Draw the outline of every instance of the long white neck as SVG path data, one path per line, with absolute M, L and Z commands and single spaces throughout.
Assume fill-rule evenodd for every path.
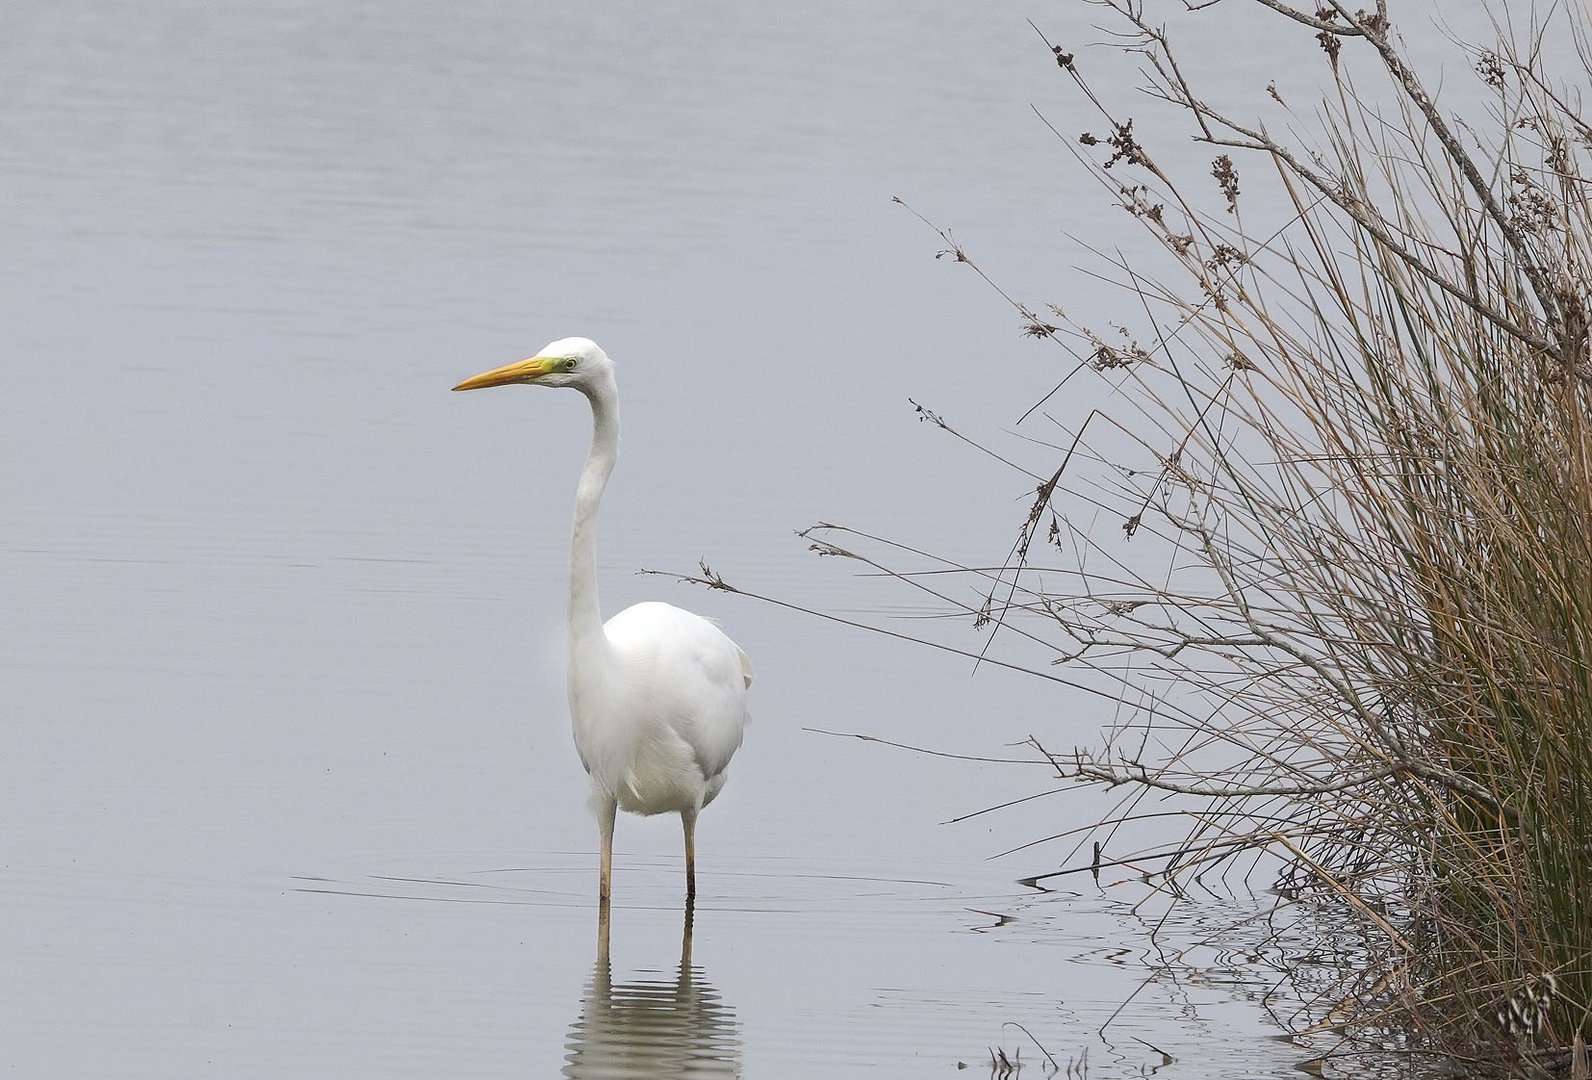
M 592 443 L 577 489 L 572 534 L 568 612 L 569 650 L 572 664 L 606 654 L 606 639 L 603 633 L 596 573 L 596 519 L 601 498 L 617 459 L 619 440 L 619 420 L 617 388 L 611 379 L 605 379 L 586 391 L 593 415 Z

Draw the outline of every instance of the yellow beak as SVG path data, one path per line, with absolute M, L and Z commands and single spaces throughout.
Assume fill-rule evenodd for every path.
M 453 391 L 461 391 L 492 387 L 510 384 L 531 382 L 555 370 L 558 358 L 536 356 L 491 370 L 469 378 L 454 387 Z

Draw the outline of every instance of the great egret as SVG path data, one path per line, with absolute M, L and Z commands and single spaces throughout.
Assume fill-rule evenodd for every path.
M 602 623 L 596 577 L 596 519 L 601 497 L 616 461 L 619 441 L 618 395 L 612 360 L 592 340 L 574 337 L 553 341 L 533 357 L 474 376 L 453 388 L 459 391 L 519 383 L 579 390 L 590 403 L 593 420 L 592 442 L 577 489 L 571 549 L 568 613 L 568 691 L 575 745 L 591 780 L 591 803 L 600 831 L 600 905 L 611 897 L 612 843 L 617 808 L 644 815 L 677 812 L 682 818 L 688 900 L 695 897 L 695 829 L 698 813 L 722 790 L 730 760 L 742 741 L 753 669 L 745 653 L 711 621 L 666 603 L 644 602 L 625 609 Z

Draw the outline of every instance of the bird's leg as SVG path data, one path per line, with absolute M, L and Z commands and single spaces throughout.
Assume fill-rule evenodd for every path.
M 680 968 L 681 978 L 685 979 L 689 978 L 691 965 L 694 916 L 694 900 L 688 899 L 685 906 L 682 929 L 682 942 Z
M 600 838 L 600 875 L 599 902 L 605 913 L 611 898 L 612 864 L 612 850 L 617 804 L 613 799 L 605 799 L 596 808 Z
M 599 904 L 598 924 L 597 962 L 606 975 L 610 964 L 610 917 L 611 909 L 609 904 L 605 901 Z
M 696 893 L 695 854 L 695 831 L 698 809 L 689 809 L 681 812 L 684 835 L 684 843 L 688 905 L 693 904 Z

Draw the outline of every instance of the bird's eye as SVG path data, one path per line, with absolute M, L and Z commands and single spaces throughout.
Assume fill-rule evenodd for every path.
M 575 369 L 577 365 L 577 359 L 572 357 L 563 359 L 561 366 L 564 371 L 570 371 Z

